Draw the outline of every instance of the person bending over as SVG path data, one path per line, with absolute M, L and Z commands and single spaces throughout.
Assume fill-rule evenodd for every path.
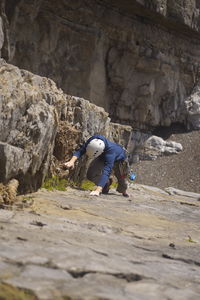
M 72 158 L 68 162 L 64 163 L 64 167 L 73 169 L 76 161 L 85 153 L 90 162 L 91 162 L 87 171 L 87 179 L 95 183 L 96 189 L 89 194 L 92 195 L 98 196 L 102 193 L 106 194 L 109 192 L 109 188 L 113 180 L 110 177 L 112 170 L 118 181 L 117 191 L 125 197 L 130 197 L 127 193 L 128 182 L 127 181 L 127 176 L 129 172 L 128 159 L 126 155 L 126 151 L 123 147 L 118 144 L 112 142 L 103 136 L 99 135 L 94 135 L 87 140 L 78 150 L 74 152 Z

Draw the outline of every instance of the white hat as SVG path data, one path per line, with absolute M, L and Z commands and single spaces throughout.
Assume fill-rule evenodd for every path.
M 96 138 L 89 142 L 89 143 L 86 148 L 86 154 L 87 154 L 89 158 L 95 158 L 102 154 L 105 148 L 105 143 L 100 139 L 99 139 Z

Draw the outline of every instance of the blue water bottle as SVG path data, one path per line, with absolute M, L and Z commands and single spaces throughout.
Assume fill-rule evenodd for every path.
M 132 172 L 131 171 L 129 178 L 131 181 L 134 181 L 136 177 L 136 174 Z

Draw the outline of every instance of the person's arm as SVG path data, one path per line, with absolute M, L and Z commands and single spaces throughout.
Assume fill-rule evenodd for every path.
M 110 151 L 105 154 L 105 163 L 103 171 L 97 186 L 95 190 L 90 193 L 90 195 L 99 196 L 101 193 L 103 188 L 107 182 L 111 173 L 114 163 L 115 157 L 113 151 Z
M 101 186 L 103 188 L 108 181 L 114 165 L 115 159 L 115 153 L 111 150 L 106 153 L 105 152 L 105 157 L 104 166 L 101 177 L 100 178 L 98 184 L 98 186 Z
M 91 139 L 92 141 L 92 137 L 88 139 L 79 149 L 74 152 L 72 158 L 67 162 L 63 164 L 63 167 L 66 168 L 72 168 L 73 170 L 74 166 L 74 165 L 77 159 L 79 159 L 84 153 L 85 155 L 86 149 L 86 148 L 88 144 L 90 141 Z
M 78 157 L 73 155 L 71 159 L 69 159 L 71 160 L 67 162 L 62 165 L 67 168 L 71 168 L 74 169 L 74 165 L 76 161 L 78 158 Z

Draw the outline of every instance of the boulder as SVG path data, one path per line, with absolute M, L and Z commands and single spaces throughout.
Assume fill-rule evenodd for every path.
M 163 155 L 167 155 L 176 154 L 183 150 L 183 148 L 181 144 L 173 141 L 168 140 L 168 141 L 163 140 L 161 137 L 156 136 L 152 135 L 154 136 L 150 136 L 145 142 L 144 145 L 144 149 L 142 155 L 141 153 L 141 158 L 144 159 L 154 160 L 159 156 Z
M 16 179 L 13 179 L 9 181 L 8 184 L 4 185 L 1 182 L 0 185 L 0 206 L 1 208 L 5 206 L 3 205 L 10 205 L 14 203 L 16 201 L 17 197 L 17 191 L 19 183 Z
M 200 86 L 198 85 L 197 85 L 192 94 L 187 98 L 185 102 L 186 114 L 186 123 L 188 130 L 200 130 Z
M 54 82 L 49 79 L 35 75 L 27 71 L 21 70 L 14 66 L 8 64 L 1 60 L 0 63 L 0 87 L 1 91 L 0 108 L 0 154 L 0 181 L 5 183 L 14 178 L 18 179 L 20 184 L 19 188 L 22 192 L 35 190 L 40 187 L 43 180 L 47 173 L 52 154 L 54 147 L 54 142 L 57 130 L 61 108 L 61 104 L 65 98 L 63 92 L 57 88 Z

